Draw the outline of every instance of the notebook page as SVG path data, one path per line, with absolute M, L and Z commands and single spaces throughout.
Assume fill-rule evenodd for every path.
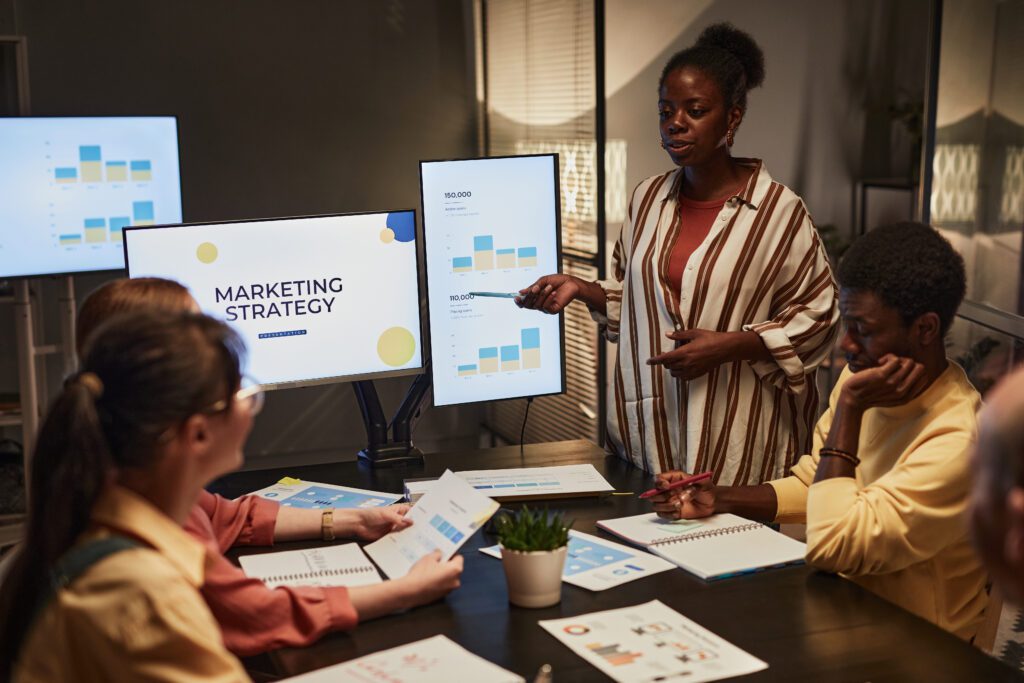
M 695 531 L 731 525 L 748 523 L 748 521 L 732 515 L 715 515 L 707 518 L 695 520 L 666 520 L 653 513 L 597 521 L 598 527 L 637 545 L 644 546 L 672 540 L 682 535 Z
M 344 545 L 243 556 L 238 559 L 247 576 L 264 580 L 270 589 L 281 585 L 296 586 L 358 586 L 376 584 L 382 581 L 379 573 L 356 543 L 349 543 Z
M 778 565 L 803 562 L 806 550 L 805 544 L 799 542 L 758 523 L 744 521 L 744 525 L 698 530 L 693 533 L 679 536 L 676 540 L 650 546 L 651 551 L 705 580 L 719 578 Z

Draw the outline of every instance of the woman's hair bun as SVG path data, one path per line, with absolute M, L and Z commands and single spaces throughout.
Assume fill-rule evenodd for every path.
M 694 47 L 710 47 L 722 49 L 732 54 L 742 65 L 746 78 L 746 89 L 752 89 L 758 87 L 763 83 L 765 75 L 764 53 L 750 35 L 727 22 L 722 22 L 708 26 L 700 35 Z

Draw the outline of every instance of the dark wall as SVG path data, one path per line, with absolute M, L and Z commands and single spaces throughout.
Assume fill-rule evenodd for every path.
M 476 155 L 476 133 L 471 4 L 465 0 L 0 0 L 0 26 L 28 37 L 32 114 L 37 115 L 178 115 L 185 220 L 196 221 L 419 207 L 418 159 Z M 286 456 L 291 463 L 351 455 L 365 439 L 348 384 L 272 393 L 247 448 L 250 455 Z M 417 430 L 417 441 L 429 449 L 476 441 L 478 411 L 473 408 L 428 411 Z M 398 404 L 409 378 L 378 382 L 386 413 Z M 41 283 L 48 330 L 56 330 L 54 283 Z M 76 277 L 79 300 L 109 276 Z M 5 315 L 0 321 L 0 346 L 13 349 L 13 327 Z M 0 389 L 17 387 L 16 377 L 4 367 Z M 50 369 L 49 385 L 59 382 L 60 369 Z M 262 458 L 267 465 L 279 462 L 279 458 Z
M 174 0 L 166 3 L 132 0 L 18 0 L 16 14 L 21 32 L 29 36 L 33 114 L 39 115 L 172 114 L 179 116 L 184 201 L 187 221 L 418 206 L 418 159 L 472 152 L 475 143 L 470 26 L 461 0 Z

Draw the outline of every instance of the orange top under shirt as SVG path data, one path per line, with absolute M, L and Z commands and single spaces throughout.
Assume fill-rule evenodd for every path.
M 689 258 L 707 237 L 714 222 L 730 195 L 710 201 L 696 201 L 680 195 L 678 200 L 681 229 L 671 251 L 668 271 L 669 285 L 678 300 L 684 271 Z

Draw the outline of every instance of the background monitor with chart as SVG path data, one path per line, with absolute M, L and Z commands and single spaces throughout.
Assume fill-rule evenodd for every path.
M 402 211 L 126 229 L 124 247 L 129 277 L 156 276 L 175 280 L 187 286 L 205 313 L 224 320 L 241 333 L 248 350 L 248 374 L 263 385 L 300 385 L 422 373 L 419 282 L 414 211 Z
M 182 216 L 177 126 L 175 117 L 0 117 L 0 226 L 0 277 L 17 277 L 124 269 L 122 237 L 125 226 L 181 222 Z
M 510 298 L 478 296 L 472 292 L 512 293 L 533 283 L 539 276 L 560 272 L 560 228 L 557 154 L 420 162 L 429 309 L 434 405 L 445 405 L 550 394 L 564 392 L 565 383 L 562 317 L 517 308 Z

